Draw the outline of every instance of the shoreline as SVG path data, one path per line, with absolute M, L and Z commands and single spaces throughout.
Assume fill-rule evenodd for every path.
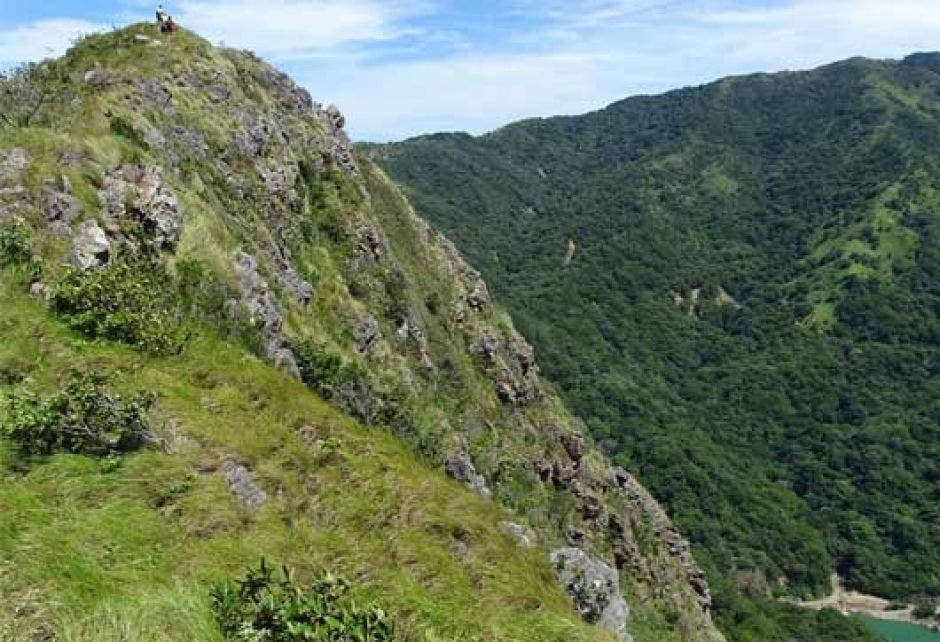
M 832 608 L 840 611 L 843 615 L 856 614 L 882 620 L 901 622 L 920 626 L 932 631 L 940 631 L 940 624 L 934 619 L 918 619 L 914 617 L 914 605 L 909 604 L 903 609 L 889 609 L 892 601 L 882 598 L 853 591 L 847 591 L 842 584 L 840 577 L 835 572 L 832 576 L 832 592 L 826 597 L 816 600 L 805 601 L 797 598 L 779 598 L 782 602 L 802 608 L 817 610 Z

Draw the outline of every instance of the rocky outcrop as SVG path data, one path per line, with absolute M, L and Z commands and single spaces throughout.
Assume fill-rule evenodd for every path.
M 47 185 L 42 189 L 40 198 L 42 211 L 49 222 L 57 222 L 66 226 L 81 214 L 82 207 L 79 199 L 73 195 L 66 179 L 61 186 Z
M 268 498 L 267 494 L 257 482 L 255 476 L 247 467 L 231 458 L 226 456 L 223 460 L 220 472 L 229 489 L 247 509 L 258 509 L 266 503 Z
M 0 184 L 17 181 L 22 175 L 28 167 L 28 157 L 26 151 L 21 148 L 11 148 L 9 149 L 0 150 Z
M 329 151 L 330 158 L 343 172 L 350 176 L 360 176 L 360 171 L 356 161 L 352 144 L 344 130 L 346 119 L 335 105 L 331 105 L 325 109 L 318 112 L 321 121 L 327 125 L 331 140 Z
M 509 521 L 504 521 L 500 524 L 506 532 L 514 538 L 519 545 L 524 548 L 531 548 L 535 545 L 537 537 L 531 528 L 515 522 Z
M 360 354 L 368 355 L 375 347 L 381 335 L 378 322 L 372 315 L 364 315 L 356 324 L 353 329 L 354 337 L 357 343 L 357 348 Z
M 151 251 L 174 250 L 182 233 L 183 219 L 178 200 L 173 190 L 163 177 L 161 167 L 145 165 L 126 165 L 118 170 L 107 175 L 99 195 L 103 208 L 102 216 L 105 222 L 105 226 L 113 236 L 122 236 L 130 246 L 141 244 Z M 128 222 L 139 223 L 142 233 L 135 238 L 127 234 L 124 224 Z
M 80 269 L 89 269 L 101 267 L 108 264 L 110 260 L 111 244 L 103 229 L 93 220 L 87 220 L 81 224 L 72 245 L 68 260 L 69 264 Z
M 484 477 L 478 473 L 469 455 L 466 442 L 461 440 L 456 450 L 448 455 L 445 460 L 445 470 L 450 477 L 466 485 L 479 495 L 487 497 L 491 494 Z
M 241 301 L 231 301 L 227 306 L 231 315 L 238 316 L 240 309 L 247 318 L 249 325 L 260 330 L 263 355 L 272 361 L 283 371 L 296 378 L 300 378 L 300 372 L 294 353 L 285 346 L 285 338 L 283 333 L 284 319 L 276 297 L 266 281 L 260 274 L 257 260 L 252 256 L 243 252 L 237 252 L 234 265 L 242 294 Z
M 710 589 L 704 572 L 694 560 L 689 543 L 678 531 L 659 504 L 632 476 L 618 467 L 611 471 L 612 483 L 624 493 L 629 500 L 633 512 L 644 517 L 645 522 L 650 524 L 652 534 L 662 542 L 666 553 L 673 561 L 673 565 L 651 564 L 647 560 L 640 557 L 635 544 L 622 527 L 613 528 L 614 534 L 618 531 L 625 531 L 615 539 L 615 554 L 618 558 L 618 563 L 623 569 L 628 567 L 635 572 L 640 572 L 649 577 L 651 584 L 667 585 L 673 578 L 669 577 L 674 567 L 678 569 L 695 592 L 699 607 L 706 613 L 710 612 L 712 601 Z
M 601 626 L 614 633 L 620 641 L 625 642 L 632 639 L 627 632 L 627 624 L 630 611 L 626 602 L 620 593 L 618 572 L 599 559 L 593 558 L 580 548 L 564 547 L 552 551 L 550 557 L 560 581 L 574 601 L 576 608 L 584 620 Z

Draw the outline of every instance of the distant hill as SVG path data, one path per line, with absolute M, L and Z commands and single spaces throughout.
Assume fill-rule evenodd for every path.
M 761 629 L 763 614 L 737 597 L 823 594 L 835 569 L 850 588 L 898 599 L 940 595 L 940 54 L 923 52 L 899 61 L 852 59 L 807 72 L 734 77 L 657 96 L 633 97 L 588 115 L 522 121 L 481 137 L 441 133 L 368 150 L 405 189 L 420 213 L 450 237 L 485 277 L 537 349 L 543 368 L 613 459 L 639 476 L 668 508 L 707 566 L 723 626 Z M 569 239 L 577 250 L 568 265 Z

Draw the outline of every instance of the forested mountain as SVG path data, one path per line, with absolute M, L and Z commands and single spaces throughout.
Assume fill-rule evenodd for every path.
M 0 641 L 143 641 L 348 640 L 721 641 L 712 623 L 710 589 L 685 540 L 639 481 L 604 457 L 538 370 L 531 348 L 449 240 L 430 229 L 378 167 L 354 154 L 340 110 L 315 103 L 306 91 L 249 52 L 218 48 L 184 30 L 166 36 L 149 24 L 81 38 L 64 57 L 20 67 L 0 81 Z
M 724 629 L 785 636 L 769 602 L 747 601 L 785 594 L 808 596 L 826 592 L 834 570 L 850 588 L 903 600 L 940 594 L 940 73 L 940 54 L 927 53 L 896 61 L 853 59 L 806 72 L 735 77 L 662 95 L 630 98 L 588 115 L 522 121 L 477 138 L 462 134 L 439 134 L 368 149 L 406 190 L 420 214 L 451 237 L 485 277 L 537 350 L 544 370 L 614 460 L 637 475 L 666 506 L 707 567 Z

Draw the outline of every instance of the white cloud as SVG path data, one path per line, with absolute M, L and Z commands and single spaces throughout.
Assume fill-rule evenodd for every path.
M 518 117 L 584 112 L 631 94 L 657 92 L 688 84 L 699 84 L 730 74 L 807 68 L 856 55 L 884 58 L 940 48 L 940 2 L 933 0 L 566 0 L 503 0 L 471 12 L 458 0 L 177 0 L 174 8 L 181 23 L 214 41 L 252 49 L 289 69 L 319 101 L 335 102 L 348 113 L 351 131 L 360 138 L 387 139 L 442 129 L 488 130 Z M 72 35 L 100 27 L 82 20 L 48 20 L 0 32 L 0 60 L 32 59 L 62 50 Z
M 391 40 L 403 34 L 400 20 L 424 7 L 426 3 L 414 2 L 384 2 L 377 0 L 237 0 L 225 2 L 200 0 L 182 2 L 178 18 L 181 23 L 214 41 L 223 41 L 228 45 L 252 49 L 270 56 L 295 55 L 299 52 L 328 51 L 350 44 Z
M 0 65 L 5 66 L 26 61 L 32 61 L 60 55 L 70 46 L 75 39 L 84 34 L 104 30 L 106 26 L 88 21 L 75 19 L 50 19 L 33 22 L 0 32 Z

